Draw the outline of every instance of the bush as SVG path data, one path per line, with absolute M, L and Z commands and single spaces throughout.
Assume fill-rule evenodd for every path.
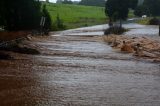
M 153 19 L 149 20 L 149 25 L 159 25 L 159 19 L 155 18 L 151 18 Z
M 119 35 L 122 34 L 127 31 L 125 28 L 117 26 L 112 26 L 114 27 L 111 27 L 105 30 L 104 34 L 107 35 L 111 34 L 115 34 Z

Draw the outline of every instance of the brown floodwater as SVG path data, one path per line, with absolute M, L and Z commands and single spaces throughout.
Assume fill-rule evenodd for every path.
M 113 49 L 103 41 L 102 36 L 97 36 L 93 34 L 90 36 L 84 34 L 77 36 L 74 31 L 69 31 L 65 36 L 64 32 L 48 37 L 36 37 L 29 43 L 34 46 L 35 46 L 40 50 L 41 54 L 39 55 L 28 55 L 9 52 L 14 59 L 8 60 L 0 60 L 0 105 L 3 106 L 159 106 L 160 102 L 160 64 L 156 63 L 143 59 L 135 57 L 131 54 L 122 53 L 119 51 Z M 83 33 L 91 31 L 89 27 L 85 32 L 83 28 Z M 97 29 L 98 32 L 101 29 Z

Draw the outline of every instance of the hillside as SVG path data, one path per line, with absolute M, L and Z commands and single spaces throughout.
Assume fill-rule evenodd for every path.
M 71 28 L 75 28 L 80 27 L 93 25 L 102 24 L 106 23 L 106 18 L 105 14 L 104 9 L 103 7 L 87 6 L 75 5 L 61 4 L 57 4 L 49 3 L 51 4 L 46 4 L 48 10 L 52 18 L 52 22 L 56 22 L 55 21 L 58 14 L 61 20 L 62 19 L 64 23 L 64 25 L 68 28 L 66 29 Z

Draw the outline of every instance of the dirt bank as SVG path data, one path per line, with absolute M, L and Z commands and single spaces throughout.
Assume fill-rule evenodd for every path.
M 132 53 L 133 53 L 135 57 L 136 56 L 143 58 L 153 59 L 153 61 L 160 61 L 160 40 L 153 39 L 149 37 L 134 37 L 123 35 L 109 35 L 107 36 L 103 36 L 103 39 L 110 44 L 111 44 L 112 47 L 120 50 L 125 52 Z

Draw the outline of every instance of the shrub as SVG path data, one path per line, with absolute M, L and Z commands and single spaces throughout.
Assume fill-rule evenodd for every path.
M 159 19 L 155 18 L 151 18 L 153 19 L 149 20 L 149 25 L 159 25 Z
M 105 35 L 114 34 L 118 34 L 118 35 L 122 34 L 127 31 L 125 28 L 117 26 L 112 26 L 114 27 L 111 27 L 105 30 L 104 33 Z

